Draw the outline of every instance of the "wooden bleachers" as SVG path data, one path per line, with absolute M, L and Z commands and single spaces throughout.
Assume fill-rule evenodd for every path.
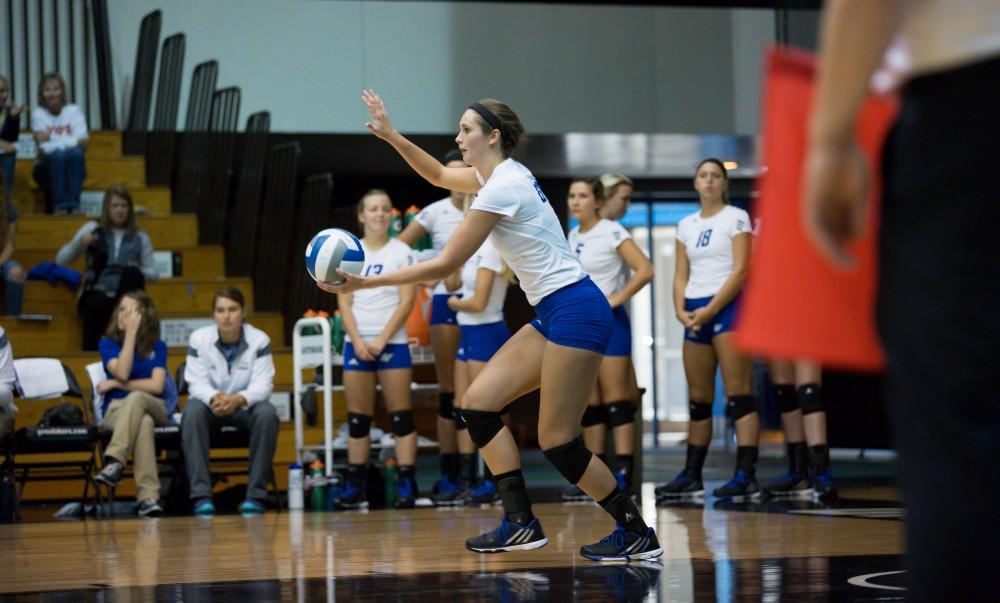
M 162 319 L 177 318 L 209 318 L 213 293 L 224 284 L 238 287 L 245 295 L 251 323 L 271 336 L 276 368 L 275 391 L 292 391 L 292 353 L 284 337 L 283 317 L 277 313 L 253 313 L 253 288 L 250 279 L 225 277 L 225 250 L 220 245 L 198 245 L 198 219 L 192 214 L 171 213 L 172 198 L 170 188 L 145 186 L 145 158 L 122 155 L 120 132 L 91 131 L 91 143 L 87 153 L 87 177 L 84 183 L 84 191 L 102 192 L 111 184 L 125 184 L 132 194 L 135 204 L 146 210 L 138 216 L 140 226 L 149 234 L 156 251 L 168 250 L 180 254 L 181 276 L 148 284 L 147 291 L 154 300 Z M 70 367 L 85 389 L 89 389 L 85 366 L 99 359 L 97 353 L 81 351 L 81 323 L 76 311 L 77 293 L 60 284 L 54 285 L 41 281 L 29 281 L 25 286 L 24 314 L 51 314 L 51 321 L 29 321 L 0 316 L 0 322 L 9 337 L 16 357 L 41 356 L 57 357 Z M 28 270 L 39 262 L 54 260 L 57 250 L 72 237 L 87 218 L 44 215 L 44 200 L 31 176 L 33 160 L 18 160 L 14 185 L 14 201 L 19 213 L 15 258 Z M 66 499 L 79 495 L 77 482 L 29 482 L 24 494 L 27 500 Z M 280 486 L 285 487 L 288 465 L 295 457 L 293 424 L 288 422 L 281 425 L 275 463 L 275 472 Z M 35 424 L 44 408 L 37 404 L 25 404 L 17 425 Z M 173 375 L 186 356 L 186 347 L 176 347 L 169 350 L 168 367 Z M 322 417 L 316 427 L 306 427 L 306 441 L 322 442 Z M 342 421 L 347 413 L 342 394 L 337 394 L 334 421 Z M 133 482 L 127 479 L 119 490 L 119 496 L 129 496 L 133 491 Z M 72 267 L 77 270 L 84 269 L 81 258 Z M 243 478 L 236 476 L 230 483 L 239 483 Z M 245 456 L 245 451 L 235 451 L 238 456 Z

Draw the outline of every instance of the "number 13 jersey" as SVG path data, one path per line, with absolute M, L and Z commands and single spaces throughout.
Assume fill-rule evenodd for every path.
M 380 334 L 400 303 L 400 288 L 396 286 L 385 286 L 367 289 L 358 289 L 352 293 L 352 310 L 361 336 L 366 339 L 373 338 Z M 390 239 L 381 249 L 373 250 L 362 240 L 362 244 L 365 254 L 365 263 L 362 272 L 362 276 L 373 276 L 395 271 L 414 263 L 414 252 L 409 246 L 396 239 Z M 408 339 L 405 324 L 388 340 L 389 344 L 407 343 Z
M 720 212 L 708 218 L 702 217 L 700 210 L 683 218 L 678 225 L 676 239 L 684 245 L 690 268 L 689 277 L 685 290 L 685 297 L 689 299 L 712 297 L 717 293 L 733 271 L 733 250 L 732 239 L 737 235 L 751 232 L 752 228 L 749 216 L 746 211 L 727 204 Z

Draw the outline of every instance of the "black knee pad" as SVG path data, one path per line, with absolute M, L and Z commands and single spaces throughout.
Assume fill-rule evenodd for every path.
M 786 413 L 793 412 L 801 408 L 794 385 L 774 385 L 778 407 L 781 413 Z
M 368 436 L 370 432 L 372 417 L 364 414 L 348 412 L 348 416 L 349 436 L 353 438 L 363 438 Z
M 457 430 L 464 430 L 468 427 L 461 413 L 462 413 L 461 409 L 457 408 L 453 408 L 453 419 Z
M 713 404 L 694 400 L 689 400 L 689 421 L 699 421 L 711 419 L 712 415 L 712 405 Z
M 592 406 L 588 405 L 584 413 L 580 424 L 584 427 L 590 427 L 606 423 L 608 419 L 608 415 L 607 408 L 602 405 Z
M 612 427 L 616 427 L 628 424 L 634 422 L 636 407 L 632 405 L 630 401 L 618 401 L 607 405 L 608 411 L 608 421 Z
M 482 411 L 470 409 L 462 409 L 461 414 L 467 425 L 469 435 L 473 442 L 477 447 L 482 448 L 488 444 L 504 426 L 500 413 L 488 411 Z
M 578 436 L 569 442 L 543 451 L 546 457 L 571 484 L 575 484 L 579 482 L 586 470 L 593 455 L 585 446 L 581 437 Z
M 823 399 L 821 386 L 817 384 L 806 384 L 799 387 L 796 392 L 800 404 L 804 415 L 825 411 L 825 407 Z
M 389 413 L 392 424 L 392 432 L 398 437 L 403 437 L 415 432 L 415 426 L 412 411 L 408 410 Z
M 738 396 L 733 396 L 728 399 L 727 407 L 730 417 L 733 421 L 737 421 L 745 416 L 757 411 L 757 406 L 755 398 L 750 395 L 742 395 Z
M 439 402 L 438 413 L 439 417 L 448 420 L 455 420 L 454 394 L 450 392 L 440 392 L 438 395 Z

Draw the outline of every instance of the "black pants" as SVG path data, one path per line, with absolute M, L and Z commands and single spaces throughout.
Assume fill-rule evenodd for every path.
M 996 113 L 996 99 L 1000 97 L 1000 57 L 986 62 L 914 80 L 905 89 L 902 111 L 885 149 L 885 199 L 882 218 L 878 322 L 888 358 L 887 397 L 899 458 L 900 483 L 907 508 L 906 530 L 909 597 L 916 601 L 973 601 L 995 596 L 988 588 L 997 564 L 991 551 L 1000 536 L 1000 373 L 1000 183 L 995 176 L 996 149 L 1000 141 L 1000 120 Z
M 92 289 L 83 293 L 78 301 L 78 312 L 82 319 L 82 326 L 83 334 L 82 349 L 86 351 L 97 350 L 99 341 L 107 329 L 114 310 L 123 294 L 130 291 L 144 289 L 144 276 L 140 269 L 129 266 L 122 271 L 118 289 L 112 298 L 103 291 Z

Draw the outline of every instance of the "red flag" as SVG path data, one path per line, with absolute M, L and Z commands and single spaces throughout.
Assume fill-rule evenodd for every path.
M 738 345 L 756 354 L 774 358 L 815 360 L 824 366 L 860 370 L 880 370 L 885 362 L 875 329 L 877 227 L 881 198 L 880 165 L 882 144 L 897 111 L 895 103 L 883 98 L 869 98 L 861 111 L 856 139 L 871 168 L 870 197 L 864 235 L 852 244 L 850 250 L 857 259 L 856 267 L 849 270 L 833 266 L 816 251 L 802 227 L 802 192 L 808 125 L 814 89 L 815 58 L 806 52 L 771 49 L 768 54 L 764 96 L 762 174 L 757 183 L 759 193 L 755 214 L 759 221 L 759 236 L 755 242 L 736 340 Z

